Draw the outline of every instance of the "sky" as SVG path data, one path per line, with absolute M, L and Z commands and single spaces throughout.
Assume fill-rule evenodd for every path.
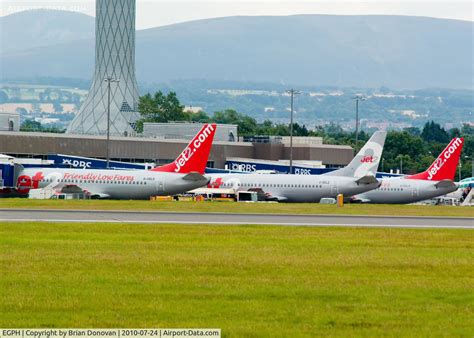
M 258 1 L 242 0 L 222 0 L 216 1 L 194 0 L 136 0 L 137 4 L 136 28 L 141 29 L 200 19 L 242 15 L 279 15 L 312 14 L 356 15 L 373 14 L 398 15 L 426 16 L 431 17 L 474 21 L 474 5 L 472 1 L 436 1 L 420 0 L 416 1 L 402 0 L 371 0 L 367 1 L 345 0 L 300 0 L 288 1 L 262 0 Z M 95 12 L 95 0 L 0 0 L 0 17 L 24 10 L 40 8 L 59 9 L 79 12 L 94 16 Z

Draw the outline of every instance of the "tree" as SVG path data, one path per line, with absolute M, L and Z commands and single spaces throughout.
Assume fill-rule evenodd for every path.
M 461 130 L 461 134 L 467 136 L 474 136 L 474 126 L 470 125 L 466 123 L 462 126 Z
M 200 111 L 195 113 L 191 112 L 187 112 L 188 116 L 188 119 L 193 122 L 199 122 L 206 123 L 210 121 L 210 118 L 205 111 Z
M 42 129 L 41 123 L 33 120 L 26 120 L 21 124 L 20 129 L 20 131 L 42 131 L 43 127 Z
M 255 135 L 257 130 L 257 123 L 255 119 L 249 116 L 242 114 L 240 114 L 236 111 L 232 109 L 227 109 L 223 111 L 216 111 L 212 117 L 212 121 L 217 123 L 228 124 L 237 124 L 239 129 L 239 134 L 245 136 L 251 135 Z
M 426 123 L 421 134 L 421 136 L 425 141 L 432 142 L 447 143 L 449 140 L 449 136 L 445 129 L 441 128 L 441 126 L 433 121 Z
M 157 91 L 153 96 L 149 93 L 139 98 L 138 108 L 141 118 L 137 122 L 137 130 L 142 131 L 144 122 L 160 122 L 181 121 L 189 119 L 189 115 L 184 112 L 184 106 L 180 104 L 175 92 L 170 92 L 165 96 L 161 91 Z
M 419 128 L 415 127 L 406 127 L 408 128 L 404 128 L 403 131 L 405 131 L 411 135 L 414 136 L 420 136 L 421 134 L 421 132 Z

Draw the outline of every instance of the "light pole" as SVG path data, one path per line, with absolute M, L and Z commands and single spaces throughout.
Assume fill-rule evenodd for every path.
M 364 101 L 367 99 L 363 96 L 358 94 L 352 98 L 355 100 L 356 104 L 356 114 L 355 133 L 355 137 L 356 147 L 357 145 L 358 140 L 359 124 L 359 114 L 358 110 L 359 106 L 359 101 Z
M 462 178 L 462 172 L 461 174 L 462 164 L 462 157 L 459 161 L 458 170 L 458 182 L 460 182 Z
M 121 80 L 113 78 L 109 76 L 103 81 L 107 82 L 107 90 L 108 94 L 107 105 L 107 128 L 106 157 L 106 168 L 109 169 L 110 155 L 110 146 L 109 148 L 110 142 L 110 100 L 111 82 L 115 82 L 117 83 Z
M 293 136 L 293 107 L 294 95 L 302 94 L 301 93 L 301 91 L 296 90 L 292 88 L 292 89 L 285 91 L 290 95 L 291 99 L 291 107 L 290 126 L 290 166 L 289 173 L 292 174 L 293 172 L 292 168 L 293 166 L 292 161 L 293 163 L 293 144 L 292 140 Z
M 382 164 L 381 162 L 382 166 L 382 169 L 381 167 L 382 171 L 381 169 L 382 173 L 384 172 L 384 158 L 382 158 Z
M 400 164 L 399 168 L 400 174 L 403 174 L 403 155 L 399 154 L 401 155 L 399 155 L 394 159 L 399 159 L 399 164 Z

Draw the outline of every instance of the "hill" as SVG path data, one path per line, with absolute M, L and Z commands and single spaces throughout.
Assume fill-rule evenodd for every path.
M 2 17 L 0 17 L 0 21 L 2 44 L 1 54 L 28 50 L 38 47 L 49 46 L 84 39 L 93 39 L 95 34 L 94 31 L 95 18 L 79 13 L 67 11 L 47 10 L 29 10 Z
M 407 88 L 441 87 L 446 88 L 473 88 L 472 44 L 474 23 L 465 21 L 401 16 L 361 16 L 298 15 L 271 17 L 232 17 L 194 21 L 149 29 L 137 32 L 137 76 L 139 82 L 162 82 L 188 79 L 221 80 L 249 82 L 271 82 L 302 85 L 322 85 L 341 86 Z M 17 28 L 27 25 L 34 26 L 44 19 L 45 11 L 29 11 L 5 17 L 0 22 L 3 31 L 6 21 L 11 28 L 1 53 L 2 79 L 9 78 L 44 76 L 80 78 L 90 78 L 93 72 L 94 52 L 94 40 L 86 37 L 93 29 L 93 18 L 77 13 L 54 11 L 48 14 L 58 18 L 67 14 L 68 27 L 64 35 L 60 34 L 63 28 L 61 24 L 43 25 L 40 31 L 29 29 L 23 31 Z

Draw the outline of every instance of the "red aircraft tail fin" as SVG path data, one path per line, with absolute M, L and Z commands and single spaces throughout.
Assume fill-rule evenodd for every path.
M 205 124 L 192 140 L 177 158 L 174 162 L 158 167 L 151 169 L 151 171 L 183 173 L 197 172 L 201 174 L 204 174 L 205 169 L 211 149 L 216 128 L 216 124 Z
M 454 138 L 431 165 L 427 170 L 421 173 L 413 175 L 407 176 L 404 178 L 412 179 L 416 179 L 436 181 L 446 180 L 454 180 L 456 172 L 457 167 L 464 142 L 464 138 Z

